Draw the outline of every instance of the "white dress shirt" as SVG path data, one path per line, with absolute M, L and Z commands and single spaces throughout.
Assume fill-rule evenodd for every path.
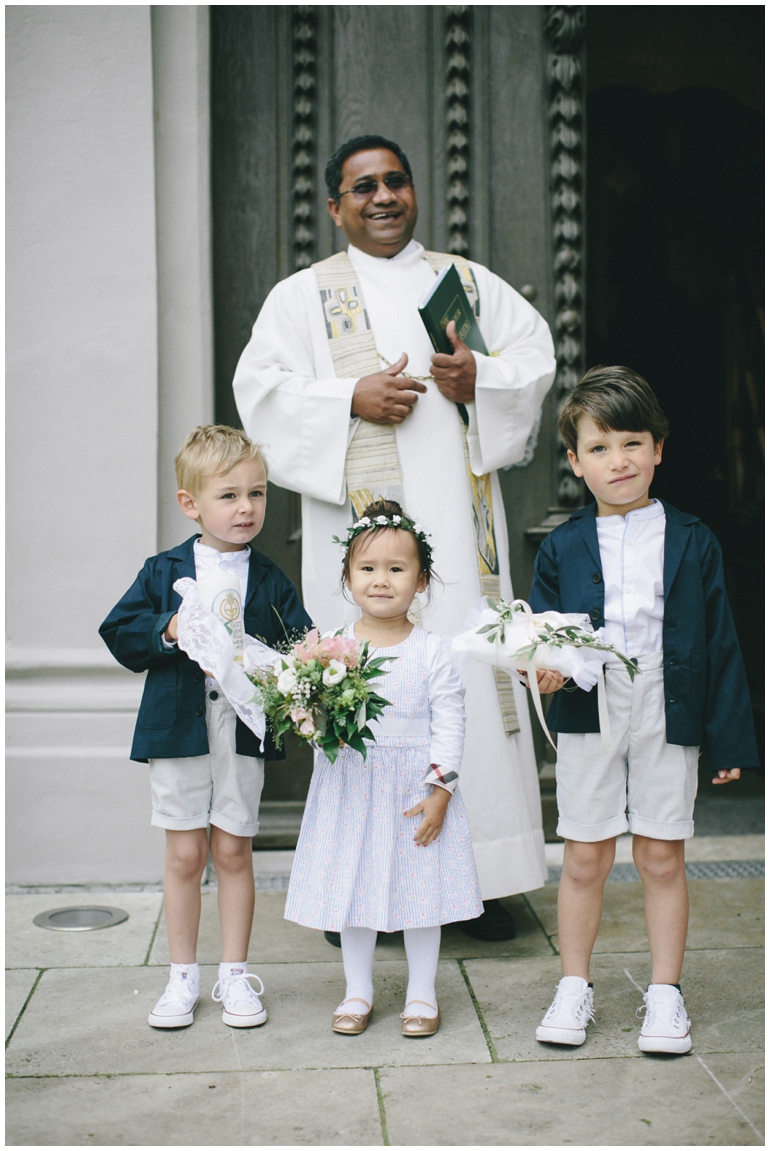
M 662 504 L 657 499 L 648 506 L 630 511 L 625 515 L 597 516 L 596 523 L 605 589 L 604 617 L 607 639 L 628 657 L 662 652 L 663 644 L 665 512 Z

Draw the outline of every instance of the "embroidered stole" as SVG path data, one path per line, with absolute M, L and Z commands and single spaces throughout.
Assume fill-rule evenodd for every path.
M 346 251 L 312 265 L 319 289 L 330 351 L 336 375 L 341 378 L 357 378 L 381 371 L 385 368 L 377 352 L 358 277 Z M 403 479 L 398 453 L 395 426 L 374 424 L 360 418 L 346 457 L 346 480 L 353 518 L 359 518 L 367 505 L 377 498 L 393 499 L 404 506 Z M 463 421 L 463 439 L 470 498 L 477 545 L 477 557 L 482 594 L 497 600 L 501 597 L 499 563 L 494 531 L 491 476 L 476 477 L 471 470 L 467 440 L 467 426 Z M 479 294 L 473 270 L 462 256 L 425 251 L 425 259 L 436 274 L 450 261 L 455 264 L 476 316 L 479 312 Z M 520 731 L 510 675 L 495 667 L 495 678 L 504 727 L 507 735 Z M 408 617 L 419 624 L 419 610 L 416 599 Z

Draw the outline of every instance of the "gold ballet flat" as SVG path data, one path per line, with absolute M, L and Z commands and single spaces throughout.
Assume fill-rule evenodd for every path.
M 436 1017 L 426 1017 L 407 1010 L 401 1014 L 402 1024 L 402 1035 L 408 1037 L 425 1037 L 434 1035 L 438 1031 L 440 1020 L 440 1010 L 436 1007 Z M 410 1000 L 407 1005 L 407 1009 L 414 1004 L 422 1004 L 432 1009 L 435 1005 L 419 1000 Z
M 332 1019 L 332 1030 L 336 1033 L 354 1035 L 363 1033 L 366 1029 L 373 1012 L 373 1006 L 368 1005 L 363 999 L 352 998 L 344 1003 L 358 1002 L 364 1004 L 368 1009 L 365 1013 L 345 1012 L 334 1012 Z

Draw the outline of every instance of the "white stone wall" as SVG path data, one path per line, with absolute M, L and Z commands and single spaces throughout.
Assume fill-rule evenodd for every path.
M 189 427 L 211 418 L 211 347 L 207 154 L 207 9 L 177 5 L 154 18 L 149 6 L 16 6 L 6 10 L 7 52 L 7 620 L 8 642 L 7 882 L 14 884 L 153 882 L 162 876 L 163 833 L 149 827 L 147 768 L 127 760 L 142 678 L 117 667 L 96 632 L 99 624 L 148 556 L 188 534 L 173 525 L 173 475 L 168 459 Z

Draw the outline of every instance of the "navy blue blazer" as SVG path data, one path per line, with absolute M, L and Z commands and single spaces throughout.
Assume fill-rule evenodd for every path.
M 759 766 L 759 762 L 746 674 L 726 593 L 720 546 L 712 533 L 699 519 L 665 504 L 663 656 L 666 735 L 668 743 L 704 747 L 712 770 Z M 582 508 L 549 534 L 539 548 L 529 602 L 534 612 L 551 611 L 588 613 L 596 629 L 604 625 L 604 584 L 596 524 L 596 504 Z M 590 691 L 555 692 L 548 711 L 548 726 L 556 732 L 599 732 L 597 688 Z
M 161 638 L 172 616 L 178 611 L 182 598 L 173 589 L 174 582 L 181 577 L 196 578 L 193 545 L 197 535 L 177 547 L 148 559 L 135 581 L 101 625 L 99 632 L 118 662 L 135 672 L 148 671 L 135 729 L 130 759 L 144 762 L 152 758 L 183 758 L 207 754 L 209 750 L 205 713 L 205 678 L 200 666 L 179 649 L 164 649 Z M 293 583 L 271 559 L 251 548 L 244 620 L 246 633 L 272 646 L 303 633 L 313 624 L 300 601 Z M 243 756 L 263 756 L 257 737 L 239 718 L 236 725 L 236 751 Z M 277 751 L 268 731 L 265 740 L 264 759 L 284 759 L 285 751 Z

